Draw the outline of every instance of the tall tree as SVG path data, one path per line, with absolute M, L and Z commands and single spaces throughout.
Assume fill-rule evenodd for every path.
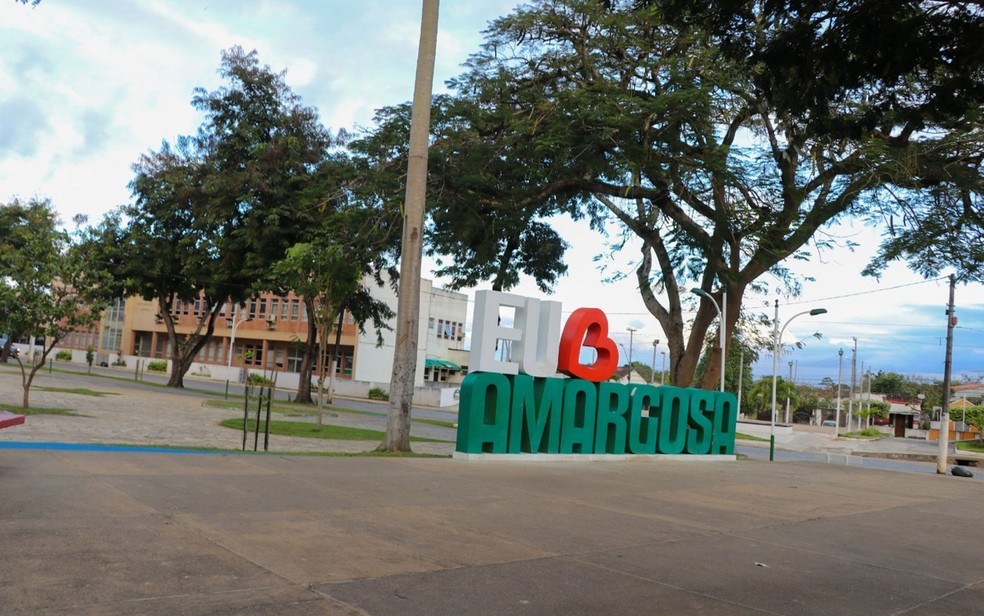
M 691 385 L 705 335 L 718 316 L 711 302 L 702 300 L 694 319 L 686 329 L 682 309 L 689 288 L 695 284 L 719 301 L 727 290 L 727 338 L 733 332 L 745 294 L 758 288 L 763 274 L 785 277 L 784 259 L 801 258 L 828 245 L 822 230 L 843 217 L 871 212 L 872 200 L 900 187 L 915 187 L 919 178 L 933 176 L 946 184 L 947 165 L 960 167 L 962 159 L 929 155 L 958 145 L 968 151 L 977 146 L 961 125 L 927 117 L 921 126 L 893 112 L 891 105 L 873 104 L 863 87 L 829 97 L 828 118 L 819 123 L 808 110 L 795 114 L 786 91 L 759 88 L 759 72 L 781 70 L 765 62 L 752 64 L 722 51 L 719 40 L 699 22 L 678 24 L 667 22 L 662 11 L 627 1 L 541 0 L 494 22 L 487 31 L 485 46 L 471 59 L 468 72 L 455 81 L 458 95 L 475 99 L 480 92 L 503 90 L 527 96 L 526 112 L 512 116 L 508 129 L 532 143 L 535 151 L 549 151 L 561 173 L 540 184 L 529 200 L 565 199 L 584 208 L 601 207 L 630 232 L 641 249 L 636 276 L 644 303 L 663 328 L 669 348 L 671 381 L 678 385 Z M 700 383 L 711 389 L 718 380 L 720 361 L 712 357 Z M 778 21 L 769 32 L 778 34 L 784 26 Z
M 159 151 L 144 154 L 134 167 L 133 204 L 114 216 L 123 227 L 110 233 L 126 239 L 128 264 L 119 271 L 119 283 L 128 291 L 156 301 L 170 341 L 172 368 L 168 386 L 180 387 L 196 355 L 213 334 L 215 321 L 227 300 L 240 303 L 253 294 L 270 287 L 270 269 L 316 220 L 320 196 L 311 190 L 312 178 L 335 140 L 319 122 L 316 110 L 304 106 L 286 83 L 285 74 L 260 64 L 256 53 L 234 47 L 223 53 L 220 75 L 229 83 L 213 91 L 196 88 L 191 104 L 206 116 L 195 136 L 180 138 L 174 147 L 165 142 Z M 196 324 L 188 331 L 178 331 L 171 314 L 178 301 L 202 303 Z
M 677 0 L 647 0 L 677 25 L 697 25 L 730 60 L 751 67 L 755 88 L 768 95 L 778 112 L 792 117 L 814 132 L 853 140 L 868 133 L 880 133 L 893 140 L 912 162 L 908 182 L 901 178 L 873 204 L 869 214 L 886 227 L 885 242 L 864 273 L 877 276 L 893 260 L 905 260 L 916 272 L 933 277 L 952 267 L 965 280 L 984 280 L 984 214 L 984 181 L 981 174 L 982 110 L 984 106 L 984 7 L 977 1 L 949 0 L 779 0 L 763 3 L 746 0 L 721 0 L 701 4 Z
M 525 139 L 508 130 L 508 117 L 521 108 L 521 101 L 480 101 L 443 95 L 433 99 L 428 169 L 427 220 L 425 231 L 425 252 L 437 262 L 436 275 L 450 278 L 449 288 L 470 288 L 482 281 L 490 281 L 494 290 L 507 290 L 518 284 L 521 274 L 529 275 L 546 293 L 567 269 L 562 257 L 568 245 L 549 224 L 548 218 L 559 210 L 556 201 L 529 201 L 531 187 L 536 187 L 552 173 L 548 153 L 534 153 Z M 391 194 L 399 187 L 390 178 L 400 178 L 406 171 L 411 105 L 405 104 L 377 110 L 375 130 L 350 146 L 361 157 L 371 163 L 376 184 Z M 576 208 L 567 213 L 578 215 Z
M 91 268 L 82 244 L 74 243 L 70 235 L 60 228 L 54 208 L 48 200 L 33 199 L 26 203 L 16 200 L 0 206 L 0 289 L 0 331 L 8 332 L 13 337 L 24 335 L 45 337 L 41 352 L 36 358 L 27 358 L 28 366 L 18 357 L 22 377 L 23 407 L 28 409 L 30 389 L 36 374 L 45 364 L 52 350 L 67 334 L 79 329 L 88 329 L 100 321 L 102 311 L 112 298 L 105 268 Z
M 367 322 L 371 321 L 378 331 L 388 327 L 386 321 L 395 315 L 385 303 L 373 297 L 368 286 L 370 279 L 382 286 L 381 272 L 389 268 L 400 231 L 394 215 L 384 210 L 375 201 L 349 198 L 347 189 L 325 203 L 318 223 L 311 226 L 303 239 L 288 249 L 284 258 L 273 266 L 271 280 L 281 285 L 281 291 L 291 290 L 303 297 L 309 317 L 296 401 L 311 403 L 311 374 L 317 351 L 321 348 L 323 382 L 330 344 L 328 334 L 337 327 L 336 322 L 344 310 L 349 314 L 363 334 Z

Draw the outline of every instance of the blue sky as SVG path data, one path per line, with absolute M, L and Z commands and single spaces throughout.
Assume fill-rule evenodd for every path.
M 217 88 L 220 52 L 236 44 L 258 51 L 261 61 L 279 70 L 287 68 L 287 81 L 307 104 L 319 108 L 324 123 L 335 130 L 369 126 L 375 108 L 411 99 L 420 12 L 420 2 L 385 0 L 344 1 L 122 0 L 45 0 L 33 10 L 11 0 L 0 0 L 0 193 L 0 198 L 49 196 L 66 221 L 79 212 L 94 220 L 129 197 L 130 166 L 141 153 L 179 135 L 193 133 L 201 119 L 189 104 L 194 87 Z M 834 236 L 860 244 L 856 251 L 830 250 L 811 263 L 796 263 L 796 272 L 814 278 L 796 300 L 781 300 L 780 321 L 812 307 L 827 307 L 828 315 L 798 318 L 788 326 L 783 342 L 803 340 L 805 347 L 784 354 L 779 363 L 785 375 L 789 359 L 797 361 L 797 379 L 808 382 L 837 376 L 837 349 L 849 359 L 853 336 L 858 338 L 858 364 L 909 374 L 942 375 L 944 354 L 946 282 L 925 282 L 901 265 L 891 267 L 880 282 L 858 275 L 878 243 L 879 230 L 848 223 L 831 231 Z M 555 295 L 568 313 L 580 306 L 598 306 L 609 314 L 613 339 L 628 347 L 628 327 L 635 327 L 633 358 L 651 362 L 654 338 L 663 339 L 629 278 L 606 284 L 598 263 L 630 273 L 638 248 L 596 260 L 605 250 L 604 240 L 583 225 L 562 220 L 555 223 L 572 247 L 567 257 L 571 273 L 556 286 Z M 442 3 L 435 84 L 440 87 L 478 47 L 487 22 L 512 10 L 512 0 Z M 954 374 L 977 376 L 984 367 L 984 288 L 958 286 Z M 747 298 L 746 307 L 760 307 L 772 315 L 772 298 Z M 756 377 L 771 374 L 771 356 L 764 356 L 755 367 Z M 533 283 L 526 280 L 516 293 L 541 296 Z

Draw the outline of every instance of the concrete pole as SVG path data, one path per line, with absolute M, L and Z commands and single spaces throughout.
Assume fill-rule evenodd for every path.
M 840 349 L 838 353 L 839 358 L 838 363 L 837 397 L 837 402 L 835 420 L 835 425 L 834 434 L 835 438 L 838 436 L 841 407 L 841 394 L 842 372 L 843 349 Z
M 949 299 L 947 313 L 947 331 L 942 402 L 940 421 L 940 432 L 937 465 L 937 474 L 946 474 L 948 459 L 949 406 L 951 379 L 953 338 L 953 331 L 956 321 L 954 304 L 955 286 L 955 276 L 951 274 L 949 278 Z

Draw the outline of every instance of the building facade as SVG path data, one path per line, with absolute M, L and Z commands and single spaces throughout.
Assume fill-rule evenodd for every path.
M 308 314 L 303 300 L 295 295 L 262 294 L 236 307 L 228 301 L 220 309 L 213 335 L 199 352 L 188 376 L 241 382 L 249 372 L 276 372 L 280 388 L 297 387 L 304 348 L 308 334 Z M 136 362 L 170 359 L 170 345 L 163 317 L 159 314 L 157 302 L 134 296 L 118 302 L 106 311 L 97 330 L 72 332 L 58 346 L 58 350 L 72 350 L 73 361 L 84 362 L 87 348 L 95 350 L 95 362 L 136 367 Z M 467 356 L 464 348 L 467 295 L 434 287 L 431 281 L 425 279 L 421 281 L 420 304 L 421 319 L 418 336 L 417 386 L 427 388 L 452 387 L 462 379 Z M 336 387 L 339 392 L 361 395 L 373 386 L 388 389 L 395 347 L 395 318 L 382 333 L 382 344 L 378 346 L 376 331 L 371 323 L 365 324 L 366 332 L 361 334 L 350 314 L 345 314 L 339 341 L 339 361 L 336 365 Z M 193 302 L 176 301 L 171 315 L 178 335 L 191 336 L 208 307 L 200 299 Z M 389 284 L 379 287 L 367 279 L 371 293 L 396 311 L 397 297 Z M 332 332 L 327 342 L 334 349 L 336 334 Z M 316 365 L 313 372 L 320 375 L 320 366 Z

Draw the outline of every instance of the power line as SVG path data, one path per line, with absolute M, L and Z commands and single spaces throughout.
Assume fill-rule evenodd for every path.
M 881 289 L 876 289 L 841 295 L 793 302 L 788 302 L 781 305 L 789 306 L 800 305 L 808 303 L 814 303 L 861 296 L 885 292 L 898 289 L 946 280 L 946 276 L 934 279 L 931 279 L 898 285 Z

